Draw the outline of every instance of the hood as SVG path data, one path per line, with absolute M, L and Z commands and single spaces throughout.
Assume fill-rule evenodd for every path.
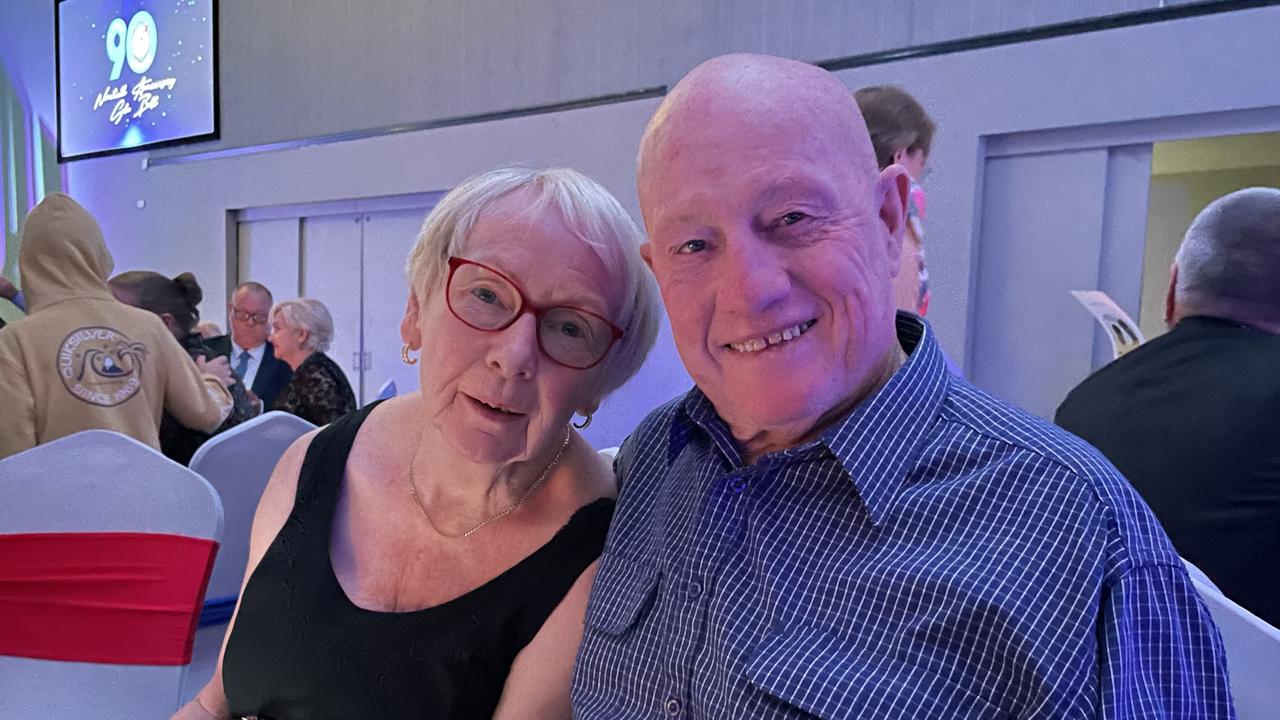
M 90 297 L 113 299 L 106 282 L 115 264 L 105 244 L 99 225 L 85 209 L 65 194 L 54 193 L 49 195 L 28 214 L 23 228 L 19 262 L 22 286 L 30 312 L 36 312 L 45 307 L 72 297 Z

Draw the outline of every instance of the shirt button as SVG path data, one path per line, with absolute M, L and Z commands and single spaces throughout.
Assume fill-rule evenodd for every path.
M 748 483 L 746 479 L 739 475 L 733 475 L 729 481 L 729 488 L 732 493 L 736 495 L 740 495 L 747 489 Z
M 669 697 L 664 703 L 664 710 L 667 716 L 671 717 L 675 717 L 680 715 L 682 707 L 680 700 L 674 697 Z
M 689 598 L 696 599 L 700 597 L 703 591 L 703 587 L 698 581 L 690 581 L 686 586 L 686 592 Z

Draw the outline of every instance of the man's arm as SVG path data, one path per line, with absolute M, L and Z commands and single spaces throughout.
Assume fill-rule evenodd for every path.
M 1119 720 L 1150 718 L 1200 720 L 1234 718 L 1224 648 L 1217 629 L 1182 566 L 1157 566 L 1135 567 L 1104 587 L 1099 630 L 1099 669 L 1101 718 Z

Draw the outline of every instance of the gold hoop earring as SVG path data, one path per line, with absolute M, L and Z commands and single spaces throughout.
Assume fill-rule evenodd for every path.
M 410 354 L 411 349 L 409 344 L 405 343 L 402 348 L 402 360 L 405 365 L 414 365 L 418 363 L 418 358 L 411 357 Z
M 591 424 L 593 415 L 592 413 L 588 413 L 585 417 L 584 421 L 580 424 L 576 422 L 571 423 L 574 428 L 580 429 L 585 429 Z

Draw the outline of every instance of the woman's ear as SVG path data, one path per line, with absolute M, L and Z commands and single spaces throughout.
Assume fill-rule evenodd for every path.
M 422 346 L 421 332 L 419 325 L 421 309 L 416 290 L 411 290 L 406 302 L 406 306 L 400 329 L 402 340 L 413 350 L 419 350 Z

